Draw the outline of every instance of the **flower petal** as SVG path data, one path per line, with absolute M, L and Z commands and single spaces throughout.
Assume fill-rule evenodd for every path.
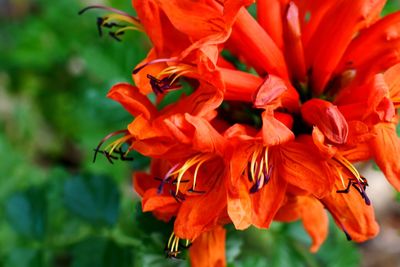
M 314 253 L 318 251 L 319 248 L 326 239 L 328 234 L 328 230 L 329 222 L 327 214 L 323 206 L 317 199 L 310 197 L 303 197 L 301 205 L 303 206 L 302 213 L 302 221 L 305 229 L 312 239 L 312 244 L 309 250 Z
M 321 20 L 313 35 L 305 48 L 307 61 L 309 66 L 312 70 L 312 87 L 315 94 L 322 93 L 332 74 L 349 44 L 352 40 L 355 33 L 363 27 L 372 19 L 374 19 L 383 7 L 385 0 L 354 0 L 352 1 L 337 1 L 329 10 Z M 332 41 L 333 36 L 335 41 Z
M 226 267 L 225 247 L 226 231 L 222 226 L 218 226 L 210 231 L 202 233 L 192 244 L 189 251 L 190 255 L 190 262 L 192 267 Z
M 376 74 L 399 62 L 400 62 L 400 12 L 399 12 L 386 16 L 370 27 L 360 32 L 360 33 L 351 43 L 347 49 L 338 68 L 337 72 L 341 72 L 348 68 L 357 70 L 357 79 L 363 80 L 370 75 Z
M 200 236 L 204 232 L 208 231 L 215 227 L 218 223 L 219 218 L 226 208 L 227 202 L 227 197 L 225 183 L 226 174 L 224 168 L 221 168 L 221 162 L 217 161 L 211 168 L 207 168 L 207 173 L 201 173 L 208 178 L 207 182 L 209 186 L 203 189 L 207 192 L 202 195 L 189 197 L 184 201 L 182 203 L 174 224 L 174 232 L 178 237 L 193 240 Z
M 283 45 L 283 31 L 281 15 L 282 11 L 281 2 L 280 0 L 256 0 L 257 10 L 257 20 L 260 25 L 268 34 L 278 47 L 282 49 Z
M 278 148 L 282 158 L 280 169 L 280 173 L 287 182 L 307 191 L 309 193 L 314 195 L 318 198 L 324 197 L 331 192 L 333 185 L 333 177 L 326 162 L 321 157 L 317 157 L 319 153 L 315 149 L 309 145 L 297 142 L 292 142 Z
M 400 192 L 400 162 L 399 158 L 400 154 L 400 138 L 397 136 L 395 124 L 391 123 L 380 123 L 374 127 L 374 132 L 376 136 L 371 143 L 374 155 L 375 160 L 378 165 L 383 172 L 390 183 Z
M 335 184 L 335 190 L 328 196 L 322 199 L 321 201 L 332 215 L 337 225 L 355 242 L 363 242 L 374 237 L 378 234 L 379 227 L 375 219 L 374 211 L 372 205 L 367 205 L 360 195 L 358 191 L 350 189 L 349 193 L 337 193 L 336 190 L 342 190 L 343 185 L 340 178 L 337 178 Z
M 336 144 L 342 144 L 346 143 L 348 135 L 348 125 L 346 120 L 337 107 L 330 102 L 319 99 L 311 99 L 303 104 L 301 108 L 301 113 L 304 120 L 306 122 L 310 125 L 318 127 L 330 141 Z
M 113 86 L 109 92 L 107 96 L 112 99 L 119 102 L 122 106 L 134 116 L 143 115 L 145 119 L 149 119 L 157 113 L 156 109 L 147 97 L 139 92 L 138 88 L 126 83 L 120 83 Z
M 287 87 L 284 81 L 278 77 L 274 75 L 268 75 L 264 80 L 259 86 L 254 96 L 254 107 L 259 108 L 265 108 L 269 105 L 273 105 L 272 101 L 278 100 L 278 103 L 274 104 L 279 107 L 280 103 L 280 98 L 287 89 Z
M 262 126 L 261 133 L 263 140 L 264 145 L 269 146 L 273 146 L 285 143 L 293 139 L 294 139 L 294 135 L 292 131 L 283 123 L 276 119 L 274 116 L 270 115 L 268 111 L 262 112 L 262 121 L 263 125 Z
M 176 215 L 180 204 L 176 201 L 174 197 L 162 195 L 158 194 L 156 187 L 151 189 L 147 190 L 143 196 L 142 203 L 142 208 L 143 212 L 151 211 L 159 219 L 165 221 L 169 221 L 172 217 Z
M 287 78 L 288 76 L 286 64 L 282 52 L 271 38 L 249 13 L 246 9 L 242 8 L 239 12 L 238 16 L 232 30 L 230 41 L 230 43 L 238 53 L 246 59 L 260 74 L 265 74 L 266 72 L 277 75 L 283 78 Z M 253 37 L 257 35 L 257 39 Z

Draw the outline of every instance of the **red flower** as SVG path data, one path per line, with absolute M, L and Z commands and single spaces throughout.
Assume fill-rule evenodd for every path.
M 315 252 L 327 236 L 326 208 L 349 239 L 360 242 L 376 236 L 378 230 L 370 200 L 366 193 L 368 182 L 351 163 L 374 158 L 392 184 L 400 190 L 400 165 L 396 157 L 400 152 L 400 143 L 395 130 L 397 123 L 396 109 L 400 108 L 400 61 L 399 44 L 400 16 L 398 12 L 380 20 L 379 15 L 386 1 L 381 0 L 327 1 L 293 1 L 263 0 L 257 1 L 257 20 L 245 8 L 251 1 L 134 0 L 133 4 L 137 11 L 141 23 L 138 27 L 146 32 L 153 46 L 146 59 L 135 68 L 133 77 L 137 87 L 126 84 L 115 85 L 108 96 L 121 103 L 135 118 L 122 137 L 113 143 L 105 153 L 109 157 L 126 141 L 129 145 L 128 151 L 135 150 L 153 159 L 150 174 L 138 173 L 134 176 L 135 189 L 142 197 L 143 211 L 151 211 L 162 220 L 175 219 L 174 232 L 168 241 L 169 256 L 177 257 L 185 239 L 194 242 L 190 252 L 193 266 L 224 266 L 223 251 L 225 231 L 220 226 L 232 222 L 238 230 L 252 225 L 267 229 L 273 220 L 284 221 L 302 220 L 305 228 L 314 241 L 310 249 Z M 181 81 L 186 81 L 194 91 L 188 96 L 183 96 L 173 103 L 161 109 L 158 104 L 170 90 L 179 90 Z M 157 96 L 154 105 L 145 95 L 152 92 Z M 203 250 L 206 256 L 199 257 L 198 250 Z M 213 243 L 218 253 L 211 253 Z M 239 70 L 238 63 L 247 65 Z

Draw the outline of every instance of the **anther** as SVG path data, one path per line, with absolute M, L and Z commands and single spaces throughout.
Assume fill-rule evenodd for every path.
M 248 164 L 247 169 L 247 174 L 249 181 L 253 183 L 252 187 L 250 189 L 250 193 L 254 193 L 258 192 L 261 188 L 269 182 L 271 175 L 272 171 L 272 167 L 269 167 L 268 152 L 268 148 L 259 146 L 254 151 Z
M 122 150 L 121 146 L 125 143 L 134 138 L 130 135 L 128 130 L 120 130 L 109 134 L 100 141 L 98 145 L 94 150 L 93 164 L 96 160 L 98 152 L 106 156 L 107 160 L 112 164 L 114 159 L 115 160 L 119 158 L 113 154 L 115 153 L 118 155 L 121 160 L 133 160 L 133 158 L 127 157 L 127 153 L 128 154 L 130 150 L 129 148 L 125 151 Z M 120 134 L 124 134 L 124 136 L 116 140 L 110 144 L 103 150 L 101 148 L 105 142 L 106 142 L 111 138 L 118 135 L 122 135 Z
M 189 240 L 188 239 L 184 240 L 183 244 L 182 245 L 181 239 L 174 234 L 174 231 L 170 236 L 167 243 L 165 249 L 167 259 L 168 258 L 179 259 L 178 255 L 182 253 L 181 249 L 185 249 L 189 248 L 191 244 Z

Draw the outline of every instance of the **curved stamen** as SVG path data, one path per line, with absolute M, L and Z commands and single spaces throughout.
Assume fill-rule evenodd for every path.
M 95 151 L 93 161 L 94 163 L 96 160 L 98 152 L 99 153 L 101 153 L 106 156 L 106 157 L 110 163 L 113 163 L 112 159 L 116 159 L 119 157 L 114 156 L 113 153 L 117 153 L 119 156 L 121 160 L 131 160 L 133 159 L 127 157 L 128 152 L 129 154 L 130 148 L 126 151 L 122 151 L 122 145 L 133 138 L 134 137 L 130 135 L 128 130 L 121 130 L 110 133 L 102 139 L 94 150 Z M 105 142 L 106 142 L 111 138 L 118 135 L 122 135 L 120 134 L 124 134 L 124 136 L 118 139 L 110 144 L 103 150 L 101 150 L 101 148 Z
M 367 195 L 365 190 L 368 185 L 367 179 L 359 174 L 358 170 L 350 163 L 347 159 L 340 155 L 335 155 L 332 159 L 344 167 L 353 175 L 354 179 L 350 178 L 349 177 L 347 186 L 345 186 L 344 179 L 341 172 L 334 164 L 336 170 L 338 173 L 342 183 L 345 188 L 345 189 L 335 191 L 338 193 L 349 193 L 350 191 L 350 187 L 352 186 L 361 196 L 364 200 L 367 206 L 371 204 L 371 202 Z
M 171 58 L 164 58 L 152 60 L 148 62 L 147 62 L 140 66 L 136 68 L 132 71 L 132 74 L 136 74 L 144 68 L 149 65 L 157 64 L 158 63 L 175 62 L 177 61 L 177 57 L 173 57 Z
M 101 5 L 91 5 L 89 6 L 88 6 L 79 11 L 78 14 L 81 15 L 87 11 L 91 9 L 101 9 L 113 12 L 120 15 L 131 18 L 131 19 L 137 21 L 135 22 L 140 23 L 140 20 L 137 18 L 127 13 L 120 10 L 114 8 Z
M 198 154 L 184 162 L 183 164 L 181 163 L 176 164 L 168 170 L 163 179 L 160 179 L 161 183 L 158 188 L 158 192 L 162 193 L 164 185 L 168 183 L 175 185 L 175 190 L 170 190 L 170 193 L 175 197 L 178 202 L 185 200 L 185 195 L 181 192 L 181 184 L 186 183 L 191 183 L 184 188 L 191 187 L 187 190 L 183 193 L 192 193 L 202 194 L 206 191 L 196 190 L 196 185 L 199 174 L 199 170 L 202 165 L 207 161 L 213 158 L 215 156 L 212 154 Z M 192 179 L 183 180 L 184 175 L 192 168 L 194 168 Z
M 172 258 L 177 259 L 179 255 L 182 251 L 179 249 L 186 249 L 190 247 L 190 241 L 189 239 L 185 239 L 183 245 L 180 238 L 176 236 L 174 232 L 172 232 L 169 238 L 165 249 L 166 255 L 168 258 Z
M 272 167 L 273 166 L 269 167 L 268 151 L 268 147 L 257 146 L 254 151 L 248 164 L 247 169 L 247 174 L 249 181 L 253 183 L 253 185 L 250 189 L 250 193 L 254 193 L 258 192 L 261 188 L 269 182 L 271 175 L 272 171 Z

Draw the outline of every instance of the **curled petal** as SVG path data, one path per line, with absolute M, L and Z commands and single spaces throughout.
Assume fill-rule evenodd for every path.
M 168 196 L 158 194 L 156 187 L 151 189 L 147 190 L 143 196 L 142 203 L 142 210 L 145 212 L 152 211 L 155 216 L 159 219 L 164 221 L 168 221 L 177 213 L 180 204 L 176 201 L 174 197 L 168 195 Z
M 323 100 L 317 99 L 311 99 L 304 104 L 301 109 L 301 113 L 303 118 L 308 124 L 317 126 L 331 142 L 338 144 L 343 144 L 347 141 L 348 133 L 348 125 L 346 120 L 342 114 L 337 107 L 329 102 Z
M 262 134 L 264 144 L 268 146 L 272 146 L 282 144 L 294 139 L 294 135 L 292 131 L 283 123 L 270 114 L 266 110 L 262 115 L 262 121 L 263 123 L 261 131 L 261 136 Z
M 254 96 L 254 106 L 257 108 L 264 108 L 268 105 L 272 105 L 273 100 L 278 100 L 287 89 L 287 87 L 284 81 L 278 77 L 273 75 L 267 75 L 267 76 L 259 87 Z
M 156 109 L 147 97 L 139 92 L 138 88 L 126 83 L 120 83 L 113 86 L 109 92 L 107 96 L 112 99 L 118 102 L 128 111 L 134 116 L 142 115 L 144 118 L 149 119 L 153 117 L 157 113 Z

